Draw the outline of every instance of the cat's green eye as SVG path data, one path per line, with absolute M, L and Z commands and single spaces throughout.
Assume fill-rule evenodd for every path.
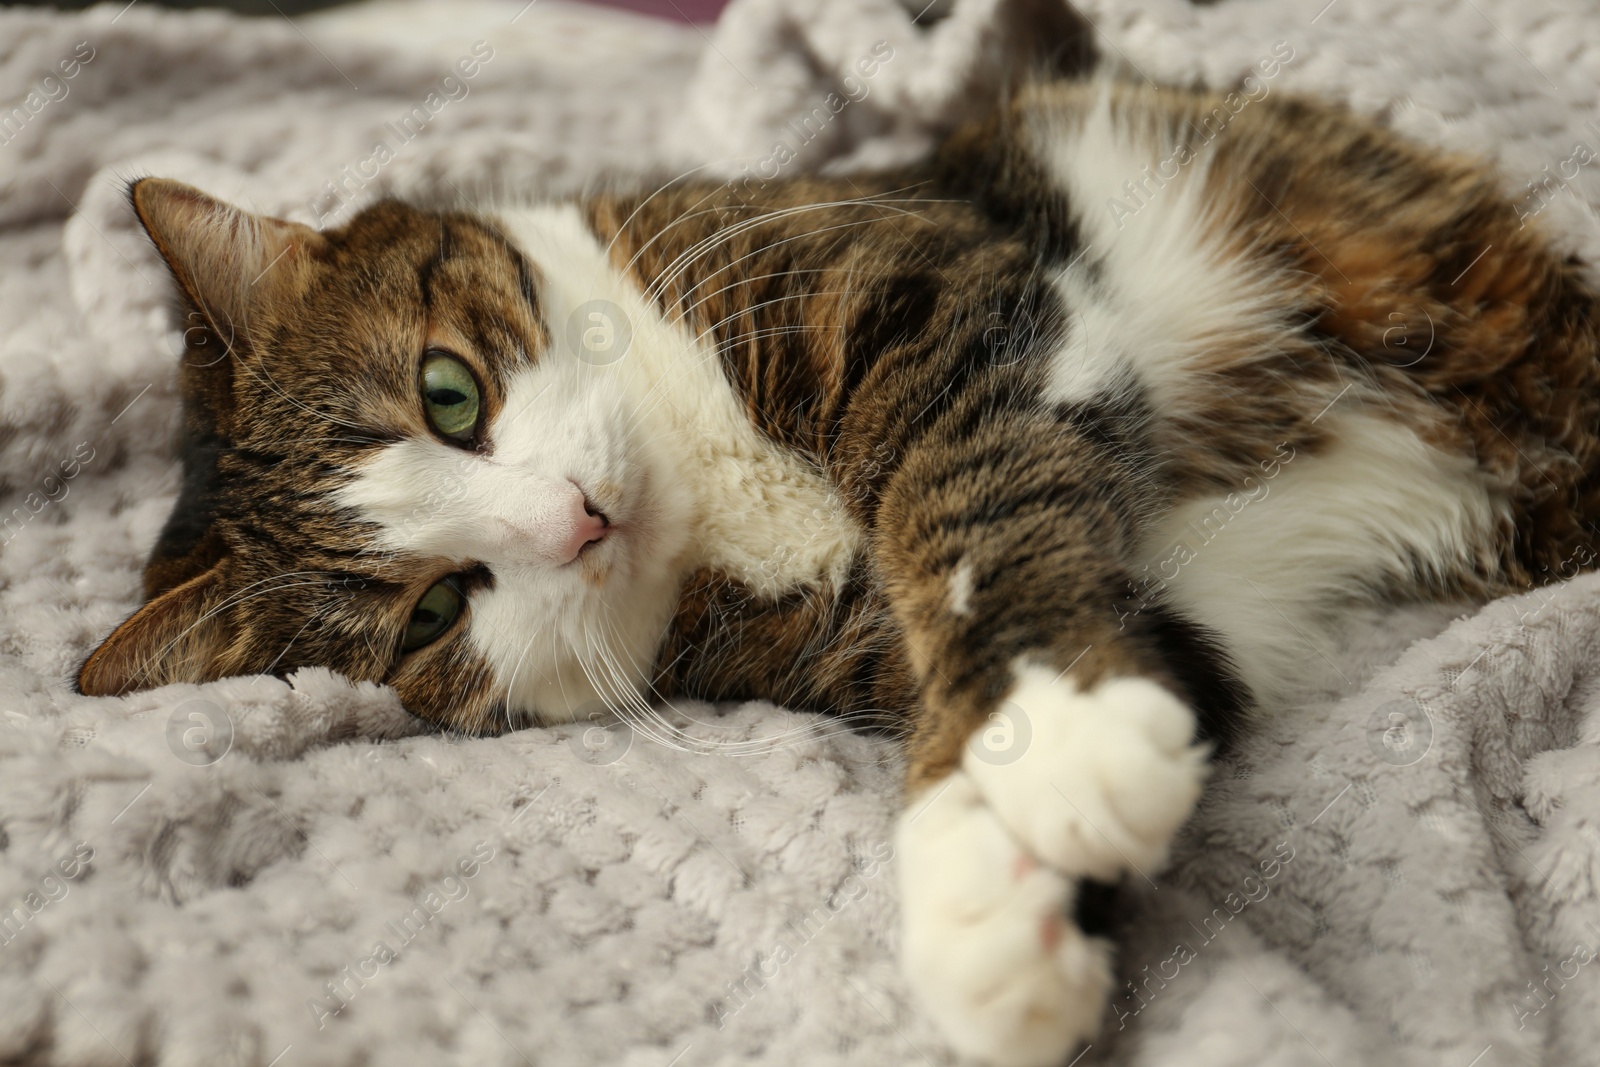
M 437 583 L 427 590 L 413 609 L 402 642 L 402 650 L 408 652 L 427 645 L 439 637 L 457 619 L 463 604 L 463 597 L 450 581 L 446 580 Z
M 440 433 L 454 440 L 464 442 L 471 438 L 478 422 L 480 406 L 479 390 L 473 374 L 461 360 L 440 351 L 430 351 L 424 358 L 421 369 L 421 388 L 424 405 L 429 420 Z

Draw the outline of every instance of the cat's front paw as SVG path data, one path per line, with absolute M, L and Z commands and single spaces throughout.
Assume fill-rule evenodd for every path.
M 1128 870 L 1147 876 L 1164 864 L 1169 844 L 1199 798 L 1207 772 L 1206 748 L 1194 743 L 1195 719 L 1188 707 L 1161 685 L 1143 678 L 1116 678 L 1085 692 L 1069 678 L 1043 668 L 1025 667 L 991 723 L 973 735 L 962 764 L 990 805 L 1026 848 L 1066 875 L 1112 881 Z
M 1067 917 L 1075 886 L 1064 876 L 1041 864 L 1022 847 L 985 801 L 971 777 L 959 771 L 928 791 L 901 816 L 897 837 L 903 920 L 902 966 L 908 982 L 959 1052 L 1002 1067 L 1059 1067 L 1074 1048 L 1094 1035 L 1111 986 L 1110 944 L 1084 935 Z

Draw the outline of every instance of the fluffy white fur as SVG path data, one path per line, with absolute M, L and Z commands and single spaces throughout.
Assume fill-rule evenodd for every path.
M 949 1039 L 959 1051 L 1005 1067 L 1053 1067 L 1094 1031 L 1111 984 L 1108 944 L 1085 936 L 1065 919 L 1075 889 L 1067 877 L 1039 863 L 1020 846 L 968 774 L 959 771 L 917 798 L 900 818 L 895 838 L 901 882 L 902 935 L 901 962 L 908 983 L 942 1024 Z
M 1131 202 L 1124 183 L 1144 181 L 1144 171 L 1171 154 L 1180 132 L 1134 125 L 1112 114 L 1108 91 L 1085 113 L 1039 115 L 1027 135 L 1036 155 L 1049 170 L 1073 207 L 1084 246 L 1077 258 L 1056 274 L 1055 283 L 1074 319 L 1052 371 L 1051 396 L 1065 402 L 1085 400 L 1137 382 L 1159 413 L 1181 413 L 1196 395 L 1191 383 L 1193 363 L 1221 339 L 1238 336 L 1243 328 L 1288 328 L 1281 310 L 1283 278 L 1230 256 L 1219 242 L 1220 227 L 1210 224 L 1215 208 L 1203 189 L 1209 162 L 1203 151 L 1160 188 L 1154 188 L 1131 217 L 1112 212 L 1110 201 Z
M 1195 721 L 1189 709 L 1162 686 L 1142 678 L 1116 678 L 1086 692 L 1058 671 L 1028 664 L 1017 669 L 1017 682 L 996 713 L 1010 717 L 1011 740 L 1019 751 L 998 761 L 980 743 L 969 744 L 962 766 L 999 818 L 1031 853 L 1068 875 L 1113 881 L 1126 870 L 1143 876 L 1164 864 L 1168 842 L 1198 801 L 1207 772 L 1204 749 L 1193 744 Z
M 1487 544 L 1504 503 L 1491 495 L 1473 462 L 1426 445 L 1413 430 L 1358 409 L 1326 416 L 1336 436 L 1333 448 L 1276 464 L 1277 476 L 1261 479 L 1251 493 L 1189 501 L 1173 510 L 1146 536 L 1141 563 L 1163 583 L 1171 600 L 1197 621 L 1221 634 L 1241 676 L 1263 706 L 1278 706 L 1311 674 L 1339 671 L 1332 659 L 1340 610 L 1420 567 L 1437 572 L 1470 559 Z

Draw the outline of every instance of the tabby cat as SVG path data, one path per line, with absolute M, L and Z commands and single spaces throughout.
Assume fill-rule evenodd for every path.
M 1339 618 L 1361 605 L 1519 590 L 1584 563 L 1600 503 L 1600 342 L 1586 270 L 1520 214 L 1487 164 L 1423 148 L 1340 108 L 1278 93 L 1234 113 L 1220 96 L 1090 81 L 1036 83 L 951 136 L 926 163 L 893 172 L 726 182 L 691 180 L 528 207 L 436 211 L 385 200 L 328 232 L 244 212 L 176 182 L 148 177 L 130 186 L 132 205 L 175 278 L 185 317 L 183 490 L 144 572 L 145 604 L 86 659 L 76 684 L 87 695 L 318 665 L 392 686 L 413 713 L 457 730 L 488 733 L 585 716 L 598 703 L 638 713 L 652 695 L 761 699 L 867 719 L 905 736 L 907 809 L 897 834 L 907 978 L 961 1051 L 998 1064 L 1057 1065 L 1098 1028 L 1112 980 L 1110 943 L 1073 919 L 1088 887 L 1155 870 L 1201 792 L 1210 744 L 1225 740 L 1251 706 L 1272 706 Z M 984 738 L 1003 725 L 1019 742 L 1007 751 Z

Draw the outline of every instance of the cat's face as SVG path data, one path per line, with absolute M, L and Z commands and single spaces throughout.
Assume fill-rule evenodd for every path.
M 651 445 L 648 390 L 622 366 L 583 357 L 562 340 L 567 322 L 595 286 L 549 275 L 487 220 L 383 203 L 327 234 L 242 212 L 177 183 L 146 178 L 130 190 L 136 211 L 174 273 L 185 302 L 185 488 L 145 572 L 146 605 L 90 656 L 79 676 L 81 691 L 96 694 L 314 665 L 393 685 L 411 711 L 467 730 L 493 730 L 538 718 L 567 719 L 604 697 L 613 703 L 639 688 L 673 605 L 690 508 Z

